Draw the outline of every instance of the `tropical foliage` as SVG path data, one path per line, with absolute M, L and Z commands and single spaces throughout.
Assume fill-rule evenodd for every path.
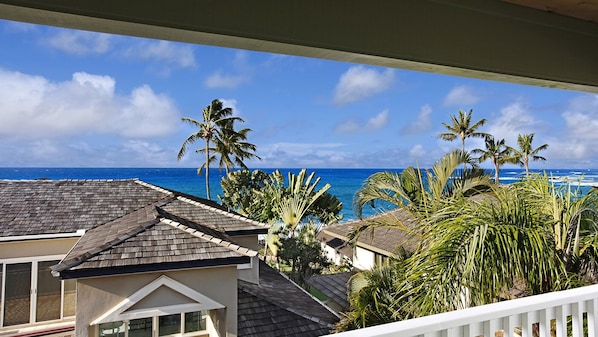
M 223 195 L 218 197 L 224 205 L 237 212 L 255 220 L 266 223 L 280 222 L 284 224 L 289 231 L 293 232 L 301 222 L 306 222 L 310 219 L 327 224 L 337 222 L 342 219 L 342 203 L 334 196 L 327 192 L 330 187 L 329 183 L 317 190 L 317 186 L 320 181 L 319 177 L 315 178 L 315 171 L 308 175 L 305 169 L 296 174 L 291 172 L 287 173 L 287 182 L 281 172 L 277 170 L 270 174 L 260 170 L 240 170 L 231 172 L 220 181 L 223 189 Z
M 473 197 L 460 193 L 441 200 L 428 213 L 422 213 L 408 203 L 401 204 L 420 220 L 411 230 L 418 235 L 419 245 L 413 254 L 392 264 L 393 271 L 375 270 L 368 272 L 362 277 L 368 281 L 351 295 L 351 309 L 339 325 L 339 330 L 361 327 L 490 303 L 510 298 L 510 290 L 517 288 L 529 295 L 568 288 L 596 281 L 598 254 L 598 194 L 594 189 L 585 195 L 572 186 L 557 187 L 547 176 L 533 175 L 513 185 L 492 185 L 492 190 Z M 381 282 L 376 273 L 390 276 Z
M 259 158 L 254 153 L 256 149 L 255 145 L 247 142 L 247 135 L 251 130 L 246 128 L 239 131 L 234 130 L 234 122 L 244 122 L 240 117 L 234 117 L 232 109 L 223 107 L 223 103 L 216 99 L 202 110 L 202 119 L 198 120 L 187 117 L 182 118 L 183 122 L 198 129 L 186 138 L 181 147 L 177 155 L 178 161 L 183 158 L 191 145 L 203 139 L 205 146 L 195 151 L 198 153 L 203 153 L 205 159 L 198 170 L 198 176 L 205 169 L 205 174 L 206 196 L 210 200 L 209 171 L 210 165 L 220 157 L 219 165 L 222 169 L 223 165 L 228 172 L 232 165 L 236 164 L 243 168 L 247 168 L 243 160 L 255 157 Z
M 319 274 L 331 264 L 322 251 L 320 243 L 316 237 L 320 229 L 319 227 L 312 223 L 308 223 L 297 229 L 296 235 L 291 235 L 284 229 L 279 235 L 277 254 L 278 258 L 284 263 L 290 267 L 289 276 L 300 285 L 306 286 L 306 279 L 315 274 Z

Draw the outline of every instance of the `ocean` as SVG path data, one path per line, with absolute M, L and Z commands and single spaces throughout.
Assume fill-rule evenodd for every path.
M 0 179 L 18 180 L 49 179 L 121 179 L 136 178 L 158 186 L 205 198 L 205 175 L 198 176 L 196 168 L 0 168 Z M 315 175 L 321 178 L 318 187 L 322 187 L 328 182 L 331 186 L 329 193 L 336 196 L 343 204 L 343 222 L 356 219 L 352 206 L 353 196 L 367 177 L 376 172 L 383 171 L 401 172 L 401 169 L 340 169 L 320 168 L 318 169 L 308 169 L 308 173 L 315 172 Z M 547 172 L 557 183 L 563 181 L 573 181 L 587 191 L 593 186 L 598 186 L 598 169 L 579 170 L 565 169 L 546 169 L 544 170 L 532 170 L 536 172 Z M 220 182 L 225 174 L 224 170 L 210 169 L 210 186 L 212 200 L 220 201 L 217 196 L 222 194 Z M 526 172 L 522 169 L 515 169 L 503 168 L 500 172 L 500 182 L 508 184 L 521 179 Z M 372 215 L 383 209 L 372 209 L 368 207 L 363 212 L 364 216 Z M 278 169 L 286 176 L 287 172 L 299 173 L 300 169 Z M 275 169 L 259 169 L 269 173 Z

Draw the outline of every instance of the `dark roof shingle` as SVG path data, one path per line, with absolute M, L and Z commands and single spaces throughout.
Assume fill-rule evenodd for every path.
M 319 336 L 330 333 L 339 318 L 326 307 L 285 277 L 260 260 L 259 271 L 260 280 L 259 284 L 254 284 L 240 280 L 238 282 L 239 291 L 238 318 L 238 335 L 247 337 L 310 336 Z

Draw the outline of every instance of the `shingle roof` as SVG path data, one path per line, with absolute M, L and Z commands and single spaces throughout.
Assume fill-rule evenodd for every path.
M 94 227 L 112 220 L 172 195 L 170 192 L 146 187 L 132 180 L 58 180 L 12 181 L 0 180 L 0 237 L 31 235 L 67 233 L 73 233 L 79 230 L 88 230 Z
M 249 257 L 257 253 L 250 250 L 231 243 L 226 234 L 215 231 L 211 235 L 161 216 L 169 214 L 160 211 L 161 203 L 150 205 L 113 221 L 99 226 L 87 232 L 77 243 L 59 265 L 52 267 L 54 271 L 61 272 L 62 278 L 92 276 L 185 268 L 227 264 L 248 263 Z
M 311 336 L 320 336 L 329 333 L 339 318 L 311 296 L 262 261 L 260 261 L 260 280 L 259 285 L 239 280 L 238 285 L 239 290 L 238 299 L 238 335 L 246 337 Z
M 343 310 L 348 310 L 349 306 L 347 290 L 347 284 L 351 276 L 355 274 L 354 272 L 344 272 L 346 273 L 329 274 L 315 275 L 308 278 L 306 282 L 311 286 L 319 290 L 327 297 L 340 305 Z
M 377 251 L 386 255 L 392 255 L 396 250 L 399 245 L 408 250 L 415 250 L 418 243 L 405 231 L 397 228 L 380 226 L 374 229 L 362 232 L 357 241 L 357 245 L 365 247 L 371 250 Z M 369 222 L 378 222 L 382 221 L 391 222 L 401 222 L 408 227 L 412 227 L 416 220 L 405 209 L 396 209 L 391 211 L 373 216 L 368 218 L 345 222 L 329 225 L 322 228 L 322 234 L 339 238 L 345 241 L 349 240 L 350 235 L 356 228 Z

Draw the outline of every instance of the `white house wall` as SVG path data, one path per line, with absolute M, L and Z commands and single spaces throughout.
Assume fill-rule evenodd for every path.
M 237 332 L 237 270 L 236 266 L 219 267 L 167 272 L 163 273 L 148 273 L 77 279 L 77 296 L 76 337 L 97 337 L 97 330 L 95 326 L 90 326 L 89 323 L 96 319 L 148 284 L 156 279 L 161 275 L 165 275 L 222 304 L 227 308 L 213 312 L 208 312 L 213 324 L 218 331 L 218 336 L 236 336 Z
M 360 247 L 356 247 L 354 250 L 353 267 L 362 270 L 367 270 L 372 269 L 375 265 L 375 253 Z

